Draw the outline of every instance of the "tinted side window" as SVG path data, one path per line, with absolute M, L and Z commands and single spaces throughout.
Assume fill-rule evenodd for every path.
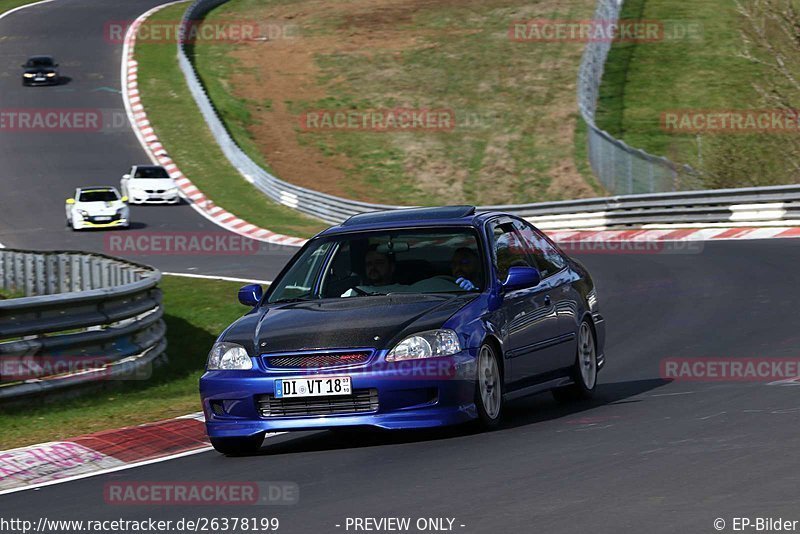
M 489 224 L 492 232 L 493 246 L 493 260 L 497 270 L 498 276 L 501 281 L 505 280 L 508 274 L 509 268 L 513 266 L 534 266 L 533 262 L 533 258 L 529 256 L 519 234 L 516 230 L 513 223 L 508 222 L 506 223 L 496 221 Z
M 559 252 L 554 248 L 548 240 L 531 226 L 516 220 L 514 224 L 520 235 L 527 252 L 532 256 L 535 262 L 535 266 L 540 272 L 543 279 L 561 270 L 566 266 L 566 262 Z

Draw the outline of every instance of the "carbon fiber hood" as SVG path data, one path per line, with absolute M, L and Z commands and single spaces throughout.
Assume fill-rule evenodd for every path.
M 241 318 L 230 326 L 220 339 L 244 345 L 252 355 L 259 354 L 325 348 L 373 347 L 378 349 L 389 348 L 406 336 L 414 332 L 438 328 L 458 310 L 474 298 L 475 294 L 444 295 L 429 295 L 409 294 L 399 295 L 327 299 L 272 305 Z

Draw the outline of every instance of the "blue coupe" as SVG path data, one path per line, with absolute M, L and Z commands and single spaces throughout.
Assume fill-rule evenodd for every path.
M 559 401 L 591 397 L 595 389 L 598 369 L 602 368 L 605 330 L 592 278 L 586 269 L 525 220 L 499 212 L 478 213 L 472 205 L 398 210 L 357 215 L 309 240 L 263 294 L 260 285 L 248 285 L 239 290 L 239 301 L 253 309 L 227 328 L 211 349 L 200 387 L 208 434 L 215 449 L 225 454 L 244 454 L 259 450 L 266 432 L 364 426 L 398 429 L 433 427 L 475 420 L 488 429 L 500 423 L 505 401 L 551 389 Z

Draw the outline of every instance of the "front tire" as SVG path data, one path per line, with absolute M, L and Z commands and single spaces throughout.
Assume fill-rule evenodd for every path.
M 584 319 L 579 328 L 576 360 L 571 371 L 571 376 L 574 382 L 569 386 L 553 390 L 553 397 L 560 402 L 568 402 L 580 400 L 586 400 L 592 398 L 596 389 L 597 371 L 596 343 L 592 326 L 588 320 Z
M 490 344 L 484 343 L 479 350 L 477 365 L 477 372 L 475 402 L 478 414 L 479 425 L 484 429 L 489 430 L 497 427 L 501 421 L 503 408 L 503 381 L 497 354 Z
M 229 456 L 241 456 L 254 454 L 260 450 L 264 440 L 264 433 L 253 436 L 230 438 L 210 438 L 210 442 L 216 451 Z

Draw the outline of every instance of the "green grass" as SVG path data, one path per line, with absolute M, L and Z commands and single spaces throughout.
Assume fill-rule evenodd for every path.
M 237 283 L 165 276 L 160 284 L 164 294 L 163 305 L 167 330 L 169 364 L 154 368 L 150 380 L 124 382 L 73 400 L 0 411 L 0 450 L 41 442 L 67 438 L 91 432 L 154 421 L 200 411 L 198 380 L 203 371 L 207 353 L 219 333 L 231 322 L 248 311 L 236 301 L 236 292 L 241 284 Z
M 34 3 L 40 0 L 0 0 L 0 13 L 7 11 L 20 6 Z
M 583 183 L 583 195 L 599 192 L 596 182 L 587 179 L 586 163 L 573 158 L 586 155 L 573 147 L 575 128 L 563 125 L 575 116 L 574 85 L 583 44 L 579 43 L 519 43 L 510 41 L 506 32 L 512 20 L 533 18 L 584 19 L 592 14 L 594 1 L 577 0 L 559 3 L 556 9 L 512 1 L 425 6 L 408 18 L 390 22 L 392 31 L 415 36 L 414 44 L 397 49 L 380 47 L 350 53 L 320 52 L 313 57 L 319 72 L 316 87 L 324 91 L 324 98 L 304 99 L 299 97 L 283 103 L 295 117 L 308 110 L 383 109 L 397 107 L 452 109 L 457 123 L 453 132 L 378 133 L 345 131 L 329 132 L 293 131 L 299 145 L 316 149 L 323 156 L 345 155 L 350 164 L 340 168 L 347 180 L 338 186 L 353 198 L 391 203 L 428 205 L 453 202 L 488 203 L 513 203 L 572 198 L 576 190 L 553 181 L 566 162 L 578 168 L 572 179 Z M 262 58 L 243 59 L 237 44 L 215 43 L 195 47 L 196 65 L 214 102 L 238 143 L 258 161 L 269 160 L 269 147 L 259 146 L 248 127 L 270 119 L 271 104 L 234 97 L 230 79 L 231 71 L 252 72 Z M 332 15 L 314 16 L 312 6 L 300 1 L 292 5 L 298 13 L 310 13 L 300 21 L 295 46 L 303 46 L 303 38 L 338 35 L 344 42 L 352 28 L 344 28 L 344 17 Z M 269 19 L 270 9 L 286 4 L 286 0 L 233 0 L 214 10 L 207 19 L 208 23 L 250 18 Z M 374 29 L 359 27 L 357 33 Z
M 228 162 L 207 127 L 186 85 L 178 65 L 175 43 L 142 42 L 134 49 L 138 63 L 139 87 L 142 101 L 154 130 L 168 153 L 185 175 L 217 205 L 251 223 L 279 233 L 303 237 L 309 237 L 325 227 L 324 223 L 301 215 L 290 209 L 270 201 L 252 185 L 246 182 Z M 179 20 L 187 5 L 183 3 L 161 10 L 150 18 L 146 24 L 157 24 L 161 22 Z M 246 124 L 248 118 L 245 114 L 237 117 Z
M 597 120 L 599 126 L 634 147 L 641 148 L 653 154 L 665 156 L 677 162 L 700 167 L 702 145 L 694 134 L 675 134 L 662 131 L 660 121 L 663 112 L 676 110 L 757 109 L 759 98 L 752 85 L 762 74 L 757 67 L 738 56 L 743 45 L 739 31 L 741 23 L 731 0 L 626 0 L 621 19 L 671 20 L 701 25 L 700 39 L 686 38 L 647 43 L 615 43 L 609 56 L 601 89 Z M 707 140 L 706 147 L 716 140 Z

